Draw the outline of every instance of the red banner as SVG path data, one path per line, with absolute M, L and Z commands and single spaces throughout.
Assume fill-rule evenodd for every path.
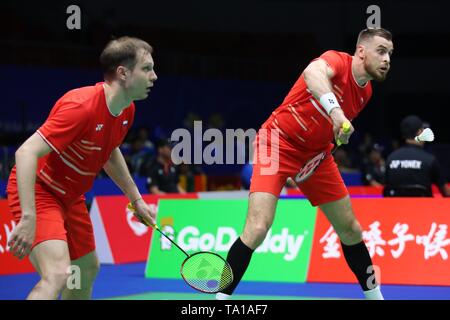
M 375 265 L 379 267 L 379 274 L 381 283 L 392 284 L 443 285 L 450 285 L 450 236 L 447 231 L 450 224 L 450 199 L 410 198 L 385 198 L 383 199 L 353 199 L 352 202 L 355 213 L 363 229 L 363 238 Z M 343 256 L 339 239 L 323 213 L 319 210 L 316 223 L 309 271 L 307 282 L 356 282 L 355 277 L 348 267 Z
M 93 224 L 97 250 L 100 262 L 116 264 L 134 262 L 145 262 L 148 257 L 148 253 L 151 240 L 152 228 L 147 227 L 141 223 L 134 217 L 133 213 L 126 208 L 129 201 L 125 196 L 96 196 L 90 212 Z M 191 193 L 187 194 L 170 194 L 158 196 L 156 195 L 147 195 L 143 196 L 144 200 L 157 210 L 158 199 L 194 199 L 198 198 L 197 193 Z
M 0 275 L 35 272 L 35 271 L 28 258 L 28 256 L 22 260 L 20 260 L 9 252 L 9 248 L 7 245 L 11 234 L 16 225 L 13 219 L 12 215 L 9 211 L 7 200 L 0 200 Z
M 351 197 L 352 196 L 377 196 L 382 197 L 383 191 L 383 187 L 373 186 L 348 186 L 347 189 Z M 298 189 L 294 188 L 293 188 L 288 188 L 287 191 L 287 195 L 297 195 L 299 196 L 304 194 Z M 432 185 L 432 189 L 433 197 L 438 198 L 442 198 L 442 196 L 437 186 L 436 185 Z M 449 186 L 450 188 L 450 184 L 446 184 Z

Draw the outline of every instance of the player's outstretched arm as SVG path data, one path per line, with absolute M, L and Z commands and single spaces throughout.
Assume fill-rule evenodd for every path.
M 305 69 L 303 73 L 306 84 L 312 95 L 318 100 L 325 94 L 332 92 L 332 84 L 330 80 L 334 75 L 333 69 L 329 67 L 327 63 L 323 59 L 319 59 L 310 63 Z
M 124 158 L 119 148 L 115 148 L 111 154 L 110 158 L 103 168 L 108 175 L 115 183 L 125 194 L 136 209 L 136 215 L 145 217 L 146 220 L 155 223 L 155 218 L 156 214 L 150 208 L 143 200 L 141 195 L 129 171 Z
M 344 144 L 348 143 L 348 139 L 355 129 L 350 124 L 350 128 L 346 133 L 342 129 L 344 123 L 350 123 L 341 108 L 333 92 L 332 87 L 331 79 L 334 75 L 333 69 L 328 65 L 326 61 L 321 58 L 310 63 L 306 68 L 303 73 L 306 85 L 311 93 L 321 104 L 325 109 L 332 120 L 335 139 L 340 141 Z
M 35 197 L 35 187 L 37 164 L 38 158 L 44 156 L 52 151 L 51 147 L 48 145 L 38 133 L 35 133 L 23 143 L 15 153 L 17 184 L 21 210 L 21 219 L 19 223 L 12 233 L 9 243 L 11 253 L 21 259 L 29 254 L 35 235 L 36 220 Z

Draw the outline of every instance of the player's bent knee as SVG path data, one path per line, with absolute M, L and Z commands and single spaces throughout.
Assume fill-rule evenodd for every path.
M 258 242 L 262 242 L 265 238 L 270 227 L 270 225 L 266 224 L 257 224 L 253 226 L 252 225 L 251 231 L 252 229 L 252 233 L 254 236 L 258 241 Z
M 253 225 L 247 226 L 246 230 L 244 232 L 242 237 L 242 241 L 252 249 L 256 249 L 264 240 L 270 227 L 270 225 L 258 223 Z
M 362 229 L 358 221 L 357 220 L 353 220 L 348 226 L 348 227 L 338 232 L 339 237 L 342 242 L 347 245 L 353 245 L 358 243 L 362 241 Z
M 49 272 L 43 275 L 42 276 L 42 281 L 48 285 L 58 290 L 62 290 L 66 284 L 68 279 L 70 275 L 70 273 L 68 273 L 66 269 L 60 269 L 62 270 L 57 270 Z
M 81 278 L 82 278 L 84 282 L 93 282 L 95 279 L 100 269 L 100 263 L 98 259 L 96 258 L 91 258 L 87 260 L 86 260 L 81 264 L 79 265 L 81 269 L 80 271 L 81 273 Z

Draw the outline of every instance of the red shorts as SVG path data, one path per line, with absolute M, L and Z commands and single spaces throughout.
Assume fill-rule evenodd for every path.
M 95 240 L 91 221 L 83 196 L 69 206 L 65 205 L 60 201 L 56 197 L 45 184 L 37 182 L 35 186 L 36 220 L 36 232 L 33 247 L 42 242 L 49 240 L 62 240 L 67 242 L 71 260 L 75 260 L 95 250 Z M 15 182 L 10 181 L 8 187 L 8 205 L 17 225 L 21 218 L 21 211 L 19 199 Z
M 332 147 L 331 143 L 327 150 L 313 150 L 295 147 L 280 135 L 278 143 L 270 141 L 270 133 L 263 135 L 260 130 L 254 144 L 254 155 L 253 172 L 251 180 L 250 192 L 267 192 L 273 194 L 278 197 L 288 177 L 294 178 L 306 162 L 314 157 L 322 151 L 327 151 L 328 155 L 326 157 L 312 175 L 305 181 L 297 185 L 313 206 L 316 206 L 341 199 L 348 195 L 348 191 L 333 158 L 330 154 Z

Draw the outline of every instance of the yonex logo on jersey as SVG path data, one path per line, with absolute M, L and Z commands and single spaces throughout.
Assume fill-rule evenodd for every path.
M 421 169 L 422 167 L 422 161 L 416 160 L 392 160 L 390 164 L 389 165 L 390 169 L 398 169 L 399 167 L 402 169 Z
M 103 124 L 97 124 L 96 131 L 98 131 L 102 130 L 103 126 Z

